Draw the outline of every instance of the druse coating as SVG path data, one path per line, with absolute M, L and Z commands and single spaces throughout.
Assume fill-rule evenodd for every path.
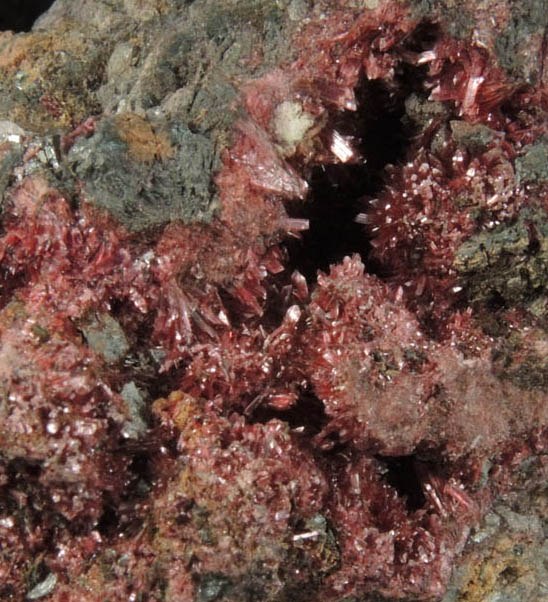
M 145 20 L 142 31 L 95 50 L 90 73 L 61 54 L 65 40 L 38 28 L 31 34 L 0 34 L 0 64 L 6 95 L 0 103 L 0 188 L 3 192 L 0 243 L 0 599 L 63 602 L 364 602 L 370 600 L 442 601 L 449 585 L 460 601 L 479 602 L 503 587 L 530 601 L 543 599 L 541 573 L 531 584 L 523 577 L 538 569 L 534 553 L 547 515 L 548 387 L 548 104 L 545 30 L 524 17 L 535 59 L 507 62 L 494 24 L 511 22 L 506 4 L 466 29 L 467 2 L 458 19 L 444 3 L 436 12 L 424 3 L 383 2 L 247 3 L 169 2 L 127 3 L 125 18 Z M 37 25 L 53 28 L 56 18 L 83 53 L 90 41 L 69 28 L 76 7 L 59 0 Z M 191 23 L 208 14 L 198 31 L 169 29 L 170 11 Z M 67 60 L 46 84 L 48 52 Z M 275 39 L 292 22 L 292 39 L 284 55 Z M 146 38 L 147 27 L 166 28 L 156 45 Z M 247 23 L 240 39 L 232 31 L 235 23 Z M 34 109 L 22 110 L 22 93 Z

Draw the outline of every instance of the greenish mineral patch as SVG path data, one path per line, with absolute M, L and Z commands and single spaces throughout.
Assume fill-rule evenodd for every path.
M 448 30 L 453 37 L 465 38 L 469 36 L 474 24 L 473 16 L 467 8 L 463 6 L 463 2 L 457 2 L 454 0 L 412 0 L 411 4 L 413 16 L 419 19 L 432 19 L 441 14 L 445 17 Z
M 548 217 L 543 210 L 523 210 L 515 223 L 501 226 L 491 231 L 483 231 L 470 238 L 457 251 L 454 265 L 464 282 L 471 301 L 477 304 L 502 303 L 508 306 L 523 306 L 534 314 L 544 311 L 546 300 L 546 286 L 548 278 Z
M 338 566 L 340 562 L 340 553 L 337 546 L 335 536 L 326 518 L 321 514 L 316 514 L 306 521 L 304 527 L 304 532 L 314 536 L 312 540 L 315 544 L 306 546 L 307 550 L 305 557 L 305 562 L 313 567 L 323 575 L 328 574 Z
M 197 599 L 198 602 L 212 602 L 215 600 L 221 599 L 225 594 L 229 592 L 232 586 L 231 581 L 222 575 L 210 573 L 201 576 L 198 588 Z
M 536 44 L 532 44 L 532 36 L 537 37 L 539 44 L 544 29 L 548 23 L 548 13 L 546 0 L 528 0 L 524 2 L 515 2 L 509 3 L 511 7 L 511 15 L 505 30 L 495 39 L 495 49 L 500 65 L 509 73 L 534 84 L 538 76 L 538 61 L 530 60 L 538 55 L 540 49 Z
M 548 147 L 546 141 L 541 141 L 535 144 L 526 146 L 522 155 L 516 159 L 516 169 L 517 183 L 526 182 L 548 182 Z
M 14 144 L 7 142 L 0 146 L 0 217 L 2 212 L 2 207 L 4 194 L 10 183 L 12 170 L 20 161 L 23 155 L 23 146 L 19 144 Z
M 485 150 L 488 145 L 496 136 L 497 132 L 486 126 L 481 124 L 473 124 L 463 121 L 454 120 L 450 122 L 451 131 L 456 142 L 465 147 L 474 154 Z
M 122 328 L 118 322 L 108 314 L 104 313 L 90 318 L 81 328 L 84 335 L 90 348 L 104 357 L 105 361 L 109 363 L 117 362 L 125 356 L 129 349 L 129 344 Z
M 46 596 L 52 593 L 57 583 L 57 575 L 53 573 L 49 573 L 47 577 L 41 582 L 36 585 L 32 590 L 28 592 L 27 597 L 30 600 L 37 600 Z
M 505 372 L 504 376 L 521 388 L 527 390 L 531 390 L 536 389 L 545 391 L 548 390 L 548 363 L 544 357 L 540 357 L 536 354 L 530 354 L 525 359 L 524 363 L 516 367 L 512 367 Z
M 434 118 L 438 116 L 442 116 L 446 113 L 446 109 L 441 102 L 430 100 L 413 92 L 405 101 L 405 110 L 407 118 L 412 122 L 414 127 L 420 132 L 423 132 L 431 123 Z
M 525 337 L 514 331 L 505 338 L 501 337 L 492 353 L 492 357 L 495 373 L 501 378 L 508 379 L 520 388 L 526 390 L 533 390 L 548 391 L 548 356 L 546 352 L 546 331 L 542 328 L 531 326 Z
M 80 139 L 73 147 L 68 156 L 68 164 L 75 175 L 82 182 L 87 200 L 108 211 L 123 224 L 135 232 L 175 220 L 193 221 L 206 219 L 211 210 L 215 194 L 210 180 L 212 172 L 219 164 L 218 154 L 211 140 L 206 136 L 192 132 L 183 124 L 156 128 L 138 118 L 120 123 L 120 119 L 105 118 L 101 121 L 95 134 L 88 139 Z
M 266 36 L 270 29 L 278 25 L 283 17 L 283 13 L 277 3 L 269 0 L 244 0 L 230 5 L 226 3 L 218 3 L 217 7 L 210 10 L 205 25 L 205 29 L 209 39 L 219 42 L 225 42 L 227 38 L 234 36 L 240 24 L 245 23 L 250 27 L 259 31 Z
M 124 425 L 123 430 L 123 435 L 131 439 L 136 439 L 144 435 L 147 429 L 147 424 L 144 418 L 145 410 L 145 399 L 143 394 L 133 381 L 125 384 L 121 391 L 121 395 L 127 405 L 128 411 L 128 419 Z

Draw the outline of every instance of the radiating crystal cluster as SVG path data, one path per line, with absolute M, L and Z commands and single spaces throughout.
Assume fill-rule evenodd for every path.
M 243 86 L 241 117 L 216 179 L 222 208 L 210 225 L 177 223 L 136 236 L 88 203 L 84 195 L 59 190 L 38 173 L 21 177 L 5 201 L 0 252 L 0 592 L 12 600 L 46 596 L 57 602 L 106 600 L 235 601 L 358 600 L 371 593 L 392 599 L 435 600 L 442 599 L 453 567 L 470 533 L 500 494 L 527 484 L 521 468 L 543 475 L 548 438 L 546 311 L 542 275 L 548 256 L 548 180 L 541 164 L 546 150 L 548 100 L 545 88 L 511 84 L 481 43 L 451 40 L 440 23 L 419 23 L 397 2 L 359 16 L 338 11 L 307 24 L 295 44 L 297 60 Z M 319 191 L 312 186 L 317 172 L 330 173 L 332 189 L 341 194 L 349 173 L 364 182 L 353 217 L 364 228 L 354 253 L 330 261 L 330 269 L 305 278 L 293 250 L 303 253 L 316 228 Z M 362 127 L 377 88 L 404 113 L 412 134 L 400 162 L 369 172 L 381 143 Z M 87 121 L 62 139 L 65 153 L 80 136 L 94 136 L 95 122 Z M 514 288 L 502 289 L 499 280 L 511 268 Z M 410 103 L 433 115 L 421 123 Z

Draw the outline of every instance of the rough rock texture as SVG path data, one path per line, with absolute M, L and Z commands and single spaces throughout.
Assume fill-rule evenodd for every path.
M 0 31 L 0 599 L 96 602 L 362 602 L 383 600 L 464 602 L 539 601 L 547 599 L 548 355 L 548 12 L 544 1 L 218 0 L 57 0 L 28 32 Z

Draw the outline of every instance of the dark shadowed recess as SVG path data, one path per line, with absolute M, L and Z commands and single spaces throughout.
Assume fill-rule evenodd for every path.
M 288 209 L 292 217 L 309 219 L 310 229 L 303 233 L 302 239 L 287 242 L 291 266 L 299 270 L 310 283 L 315 281 L 318 269 L 327 273 L 331 265 L 339 262 L 347 255 L 359 253 L 364 260 L 368 256 L 369 245 L 363 225 L 356 223 L 355 216 L 364 210 L 364 199 L 375 197 L 382 185 L 382 171 L 386 164 L 402 162 L 408 149 L 411 132 L 406 132 L 403 119 L 405 112 L 404 99 L 381 81 L 363 81 L 357 91 L 358 111 L 342 113 L 331 128 L 343 135 L 353 137 L 358 157 L 357 162 L 319 165 L 312 166 L 305 175 L 310 187 L 309 198 L 303 203 L 296 203 Z
M 252 418 L 253 422 L 267 423 L 270 419 L 279 419 L 285 421 L 295 433 L 309 439 L 318 434 L 324 427 L 328 421 L 322 401 L 309 391 L 302 391 L 298 401 L 295 405 L 286 410 L 282 411 L 275 410 L 264 404 L 259 405 L 252 413 Z
M 30 31 L 35 21 L 52 6 L 55 0 L 1 0 L 0 7 L 0 30 L 11 30 L 17 33 Z
M 300 271 L 311 284 L 316 280 L 317 270 L 328 272 L 331 265 L 339 263 L 345 256 L 360 253 L 368 272 L 384 277 L 383 270 L 369 258 L 370 245 L 365 227 L 355 221 L 356 215 L 367 210 L 367 202 L 379 195 L 384 184 L 384 169 L 388 164 L 397 165 L 404 162 L 417 131 L 406 115 L 405 102 L 413 94 L 422 97 L 427 95 L 423 85 L 427 75 L 427 67 L 410 65 L 401 61 L 393 81 L 363 79 L 355 91 L 358 107 L 356 111 L 349 111 L 338 114 L 329 127 L 343 135 L 352 137 L 358 159 L 347 163 L 313 165 L 304 175 L 309 184 L 310 192 L 306 201 L 289 205 L 288 212 L 292 217 L 308 219 L 311 227 L 299 239 L 287 242 L 291 267 Z M 420 52 L 432 47 L 439 32 L 436 26 L 425 22 L 407 39 L 404 50 Z
M 423 507 L 426 501 L 423 493 L 422 478 L 426 472 L 426 468 L 418 469 L 419 463 L 414 455 L 396 457 L 378 456 L 378 459 L 385 469 L 384 478 L 398 493 L 405 501 L 408 510 L 412 512 Z

